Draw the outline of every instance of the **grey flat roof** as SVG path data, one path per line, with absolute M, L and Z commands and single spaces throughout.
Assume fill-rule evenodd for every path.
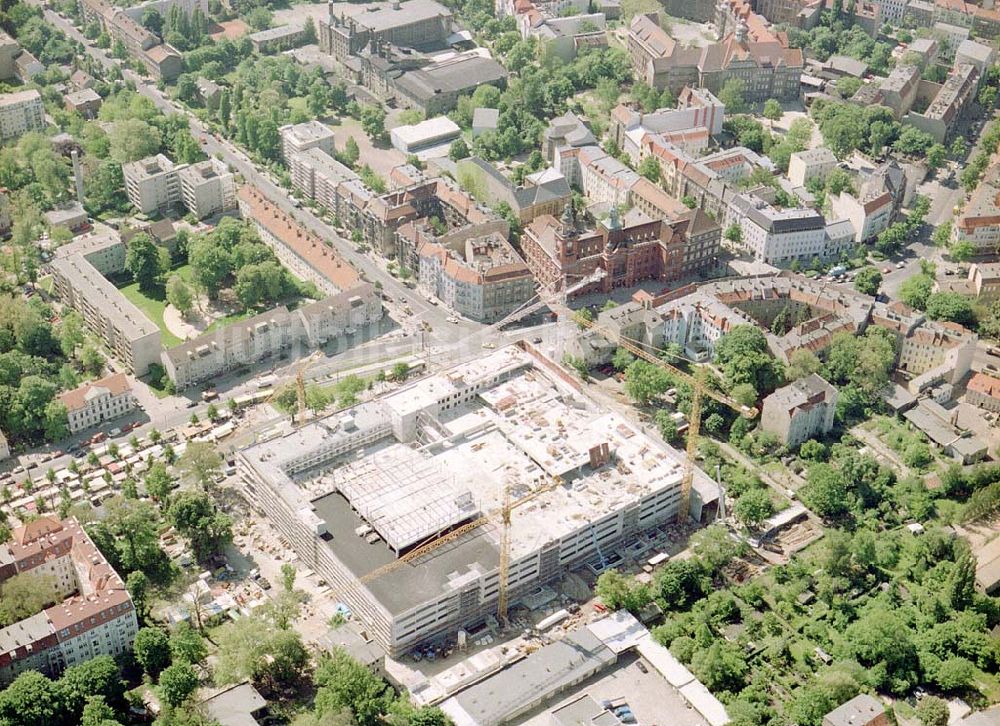
M 203 701 L 202 704 L 209 715 L 223 726 L 254 726 L 258 723 L 253 714 L 267 707 L 267 702 L 251 684 L 243 683 L 231 687 Z
M 56 257 L 49 265 L 70 281 L 76 295 L 85 298 L 106 316 L 113 319 L 116 325 L 128 339 L 135 340 L 159 332 L 159 328 L 150 320 L 109 281 L 80 254 L 75 254 L 65 257 Z
M 450 698 L 477 724 L 496 724 L 509 722 L 508 718 L 526 706 L 544 699 L 613 664 L 617 659 L 617 655 L 587 628 L 578 628 L 562 639 L 541 648 L 522 660 Z
M 290 37 L 304 32 L 302 28 L 291 25 L 285 25 L 268 29 L 254 33 L 247 37 L 252 41 L 265 41 Z
M 396 86 L 406 90 L 412 97 L 428 101 L 440 94 L 456 93 L 482 85 L 505 80 L 507 76 L 506 70 L 496 60 L 475 55 L 466 55 L 405 73 L 397 79 Z
M 499 567 L 499 537 L 493 524 L 486 524 L 461 537 L 448 546 L 439 547 L 429 555 L 399 567 L 388 577 L 377 578 L 365 586 L 391 614 L 399 614 L 439 596 L 447 589 L 452 573 L 466 574 L 474 564 L 485 573 Z M 347 500 L 338 493 L 332 493 L 312 501 L 316 514 L 326 522 L 328 531 L 335 534 L 327 543 L 339 561 L 359 577 L 398 559 L 382 540 L 370 545 L 364 538 L 352 535 L 356 529 L 366 524 L 352 509 Z
M 374 32 L 383 32 L 437 17 L 451 18 L 453 13 L 448 9 L 434 0 L 411 0 L 399 4 L 395 9 L 392 2 L 374 2 L 355 5 L 346 3 L 339 3 L 335 6 L 336 10 L 355 20 L 360 26 Z

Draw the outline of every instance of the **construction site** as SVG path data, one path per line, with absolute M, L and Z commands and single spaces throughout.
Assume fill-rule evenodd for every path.
M 595 403 L 563 369 L 524 343 L 503 348 L 416 381 L 382 397 L 293 428 L 240 451 L 237 462 L 249 500 L 274 523 L 302 561 L 328 583 L 336 600 L 362 623 L 392 658 L 438 641 L 462 642 L 487 628 L 503 628 L 510 614 L 570 571 L 585 569 L 588 581 L 643 546 L 652 551 L 661 529 L 676 519 L 683 500 L 696 521 L 713 515 L 718 487 L 696 469 L 687 497 L 684 455 L 645 433 L 639 426 Z

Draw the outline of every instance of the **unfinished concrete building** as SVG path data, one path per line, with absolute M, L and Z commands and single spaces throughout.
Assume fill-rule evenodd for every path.
M 595 404 L 562 369 L 527 346 L 511 346 L 412 383 L 395 392 L 246 448 L 237 457 L 249 499 L 272 519 L 306 565 L 323 577 L 392 657 L 429 642 L 454 636 L 461 629 L 477 628 L 497 614 L 501 533 L 499 513 L 508 487 L 513 505 L 510 538 L 509 596 L 511 605 L 574 568 L 589 567 L 595 574 L 616 564 L 622 544 L 642 544 L 654 530 L 677 517 L 683 455 L 646 434 L 637 426 Z M 698 519 L 715 499 L 715 486 L 698 472 L 693 490 L 692 513 Z M 410 551 L 477 521 L 437 548 L 393 568 L 393 563 Z M 376 577 L 366 577 L 388 565 L 393 569 Z

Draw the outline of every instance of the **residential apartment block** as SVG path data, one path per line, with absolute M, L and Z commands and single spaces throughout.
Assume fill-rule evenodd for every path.
M 978 299 L 988 302 L 1000 298 L 1000 263 L 978 263 L 970 266 L 968 280 L 974 293 Z
M 87 382 L 76 388 L 58 395 L 58 400 L 67 408 L 69 432 L 74 433 L 97 426 L 104 422 L 124 415 L 135 409 L 137 404 L 127 377 L 124 373 L 116 373 L 93 382 Z
M 994 254 L 1000 252 L 1000 155 L 994 155 L 976 188 L 972 191 L 960 212 L 955 217 L 952 229 L 952 242 L 970 242 L 977 255 Z
M 50 264 L 57 294 L 65 304 L 79 311 L 90 329 L 102 339 L 118 360 L 124 363 L 137 376 L 146 375 L 151 364 L 159 362 L 161 346 L 160 330 L 80 253 L 57 257 Z
M 352 289 L 361 283 L 360 276 L 350 263 L 340 257 L 333 247 L 311 232 L 303 228 L 283 211 L 271 202 L 257 188 L 245 185 L 237 193 L 239 209 L 243 218 L 253 222 L 263 242 L 271 248 L 280 262 L 299 278 L 312 281 L 324 294 L 329 295 Z
M 337 161 L 333 156 L 317 147 L 298 152 L 291 153 L 290 160 L 292 183 L 294 188 L 329 211 L 337 218 L 343 218 L 347 209 L 341 208 L 341 198 L 338 192 L 338 186 L 343 182 L 358 180 L 358 176 L 354 171 Z
M 81 14 L 87 22 L 97 22 L 102 30 L 114 39 L 122 42 L 128 52 L 145 66 L 150 75 L 158 80 L 171 81 L 181 74 L 184 67 L 184 61 L 179 52 L 170 44 L 161 42 L 157 35 L 143 26 L 140 21 L 144 7 L 152 6 L 154 10 L 158 4 L 172 5 L 179 4 L 169 0 L 165 3 L 145 3 L 123 10 L 112 6 L 105 0 L 79 0 Z M 185 7 L 181 11 L 190 14 L 191 10 Z
M 192 3 L 179 3 L 174 0 L 165 0 L 137 5 L 127 9 L 116 8 L 104 0 L 79 0 L 80 11 L 85 21 L 98 23 L 103 31 L 117 41 L 121 41 L 132 56 L 141 62 L 155 79 L 169 82 L 177 77 L 183 71 L 183 57 L 173 46 L 162 42 L 160 38 L 141 24 L 141 16 L 145 8 L 162 9 L 161 15 L 166 15 L 166 7 L 174 5 L 182 6 L 180 10 L 189 16 L 195 6 L 208 5 L 204 2 Z M 202 12 L 207 14 L 207 7 L 201 7 Z
M 855 231 L 855 239 L 857 243 L 867 242 L 889 227 L 902 207 L 906 194 L 906 175 L 902 168 L 892 160 L 877 168 L 861 186 L 857 198 L 848 191 L 842 192 L 838 195 L 831 195 L 829 201 L 833 219 L 849 219 Z
M 470 226 L 466 231 L 437 237 L 424 219 L 402 225 L 398 232 L 402 244 L 415 248 L 418 261 L 416 272 L 420 287 L 441 300 L 447 307 L 461 315 L 480 322 L 496 322 L 526 303 L 535 296 L 535 282 L 530 270 L 506 238 L 506 230 L 496 230 L 482 234 L 482 230 Z
M 21 47 L 17 40 L 5 32 L 0 31 L 0 80 L 8 80 L 14 77 L 16 73 L 14 62 L 16 57 L 21 53 Z
M 828 149 L 824 147 L 792 153 L 789 160 L 787 175 L 790 181 L 797 186 L 805 186 L 807 182 L 813 179 L 824 179 L 829 172 L 837 166 L 837 160 L 834 154 Z
M 128 163 L 122 166 L 126 190 L 130 203 L 143 214 L 161 214 L 181 205 L 182 201 L 181 186 L 178 169 L 171 160 L 162 154 Z
M 821 213 L 811 208 L 778 209 L 753 194 L 743 194 L 735 198 L 730 205 L 729 221 L 740 226 L 742 233 L 741 245 L 758 260 L 776 266 L 787 266 L 796 261 L 807 262 L 812 259 L 828 257 L 827 246 L 826 221 Z
M 180 181 L 181 199 L 185 207 L 198 219 L 203 219 L 224 211 L 236 208 L 235 182 L 234 176 L 223 161 L 215 159 L 210 159 L 187 166 L 178 167 L 177 173 Z
M 643 113 L 622 103 L 612 110 L 609 134 L 614 141 L 636 165 L 649 154 L 646 148 L 652 144 L 675 147 L 694 156 L 700 155 L 707 147 L 711 137 L 721 133 L 725 115 L 725 107 L 709 90 L 685 87 L 678 99 L 678 109 L 661 109 L 651 113 Z
M 761 426 L 763 430 L 777 435 L 784 445 L 797 446 L 809 439 L 822 437 L 833 428 L 838 391 L 818 375 L 813 374 L 774 391 L 764 399 L 761 411 Z
M 334 133 L 330 128 L 321 122 L 313 120 L 307 122 L 285 125 L 280 128 L 282 159 L 288 164 L 294 155 L 310 149 L 318 149 L 331 156 L 335 154 Z
M 975 100 L 979 77 L 979 72 L 976 66 L 969 64 L 960 64 L 954 68 L 933 98 L 927 109 L 922 114 L 911 110 L 904 120 L 908 123 L 929 134 L 939 143 L 943 143 L 964 116 L 971 103 Z
M 0 140 L 4 141 L 18 137 L 29 131 L 41 131 L 45 126 L 45 114 L 41 94 L 36 90 L 32 89 L 12 93 L 0 94 Z
M 59 601 L 37 614 L 0 629 L 0 685 L 10 683 L 23 671 L 34 670 L 56 677 L 65 669 L 102 655 L 119 656 L 129 651 L 138 628 L 134 604 L 122 580 L 75 519 L 60 520 L 47 516 L 43 516 L 15 529 L 9 542 L 0 546 L 0 584 L 16 575 L 41 575 L 50 577 L 59 594 Z
M 71 242 L 59 247 L 55 254 L 57 258 L 62 258 L 80 255 L 103 276 L 116 275 L 125 271 L 126 244 L 117 233 L 93 233 L 76 238 Z
M 0 430 L 0 462 L 10 457 L 11 453 L 10 447 L 7 439 L 2 430 Z
M 238 321 L 219 329 L 208 332 L 164 351 L 161 356 L 165 372 L 178 390 L 213 379 L 235 369 L 287 351 L 298 345 L 305 347 L 317 347 L 344 335 L 350 335 L 367 325 L 379 321 L 382 316 L 381 297 L 371 284 L 361 283 L 346 291 L 339 292 L 290 312 L 285 306 L 279 306 L 251 318 Z

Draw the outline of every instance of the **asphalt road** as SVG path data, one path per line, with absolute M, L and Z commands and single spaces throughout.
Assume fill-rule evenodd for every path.
M 383 270 L 376 262 L 358 251 L 351 242 L 340 237 L 335 230 L 307 209 L 299 208 L 293 201 L 292 197 L 265 172 L 258 169 L 244 152 L 226 140 L 214 136 L 196 116 L 171 100 L 150 82 L 130 69 L 123 69 L 124 78 L 135 83 L 138 92 L 150 99 L 159 110 L 166 114 L 180 113 L 188 118 L 191 130 L 196 139 L 203 139 L 202 147 L 206 154 L 219 158 L 241 174 L 245 180 L 259 188 L 265 197 L 308 229 L 332 243 L 338 254 L 371 281 L 380 281 L 383 290 L 395 300 L 405 299 L 412 310 L 414 320 L 426 321 L 446 339 L 455 339 L 479 329 L 482 325 L 461 319 L 457 325 L 446 322 L 452 314 L 448 309 L 432 304 Z M 106 68 L 119 65 L 119 61 L 89 42 L 77 28 L 54 12 L 46 9 L 44 13 L 45 19 L 73 39 L 83 44 L 87 52 Z M 41 7 L 41 0 L 28 0 L 34 4 Z

